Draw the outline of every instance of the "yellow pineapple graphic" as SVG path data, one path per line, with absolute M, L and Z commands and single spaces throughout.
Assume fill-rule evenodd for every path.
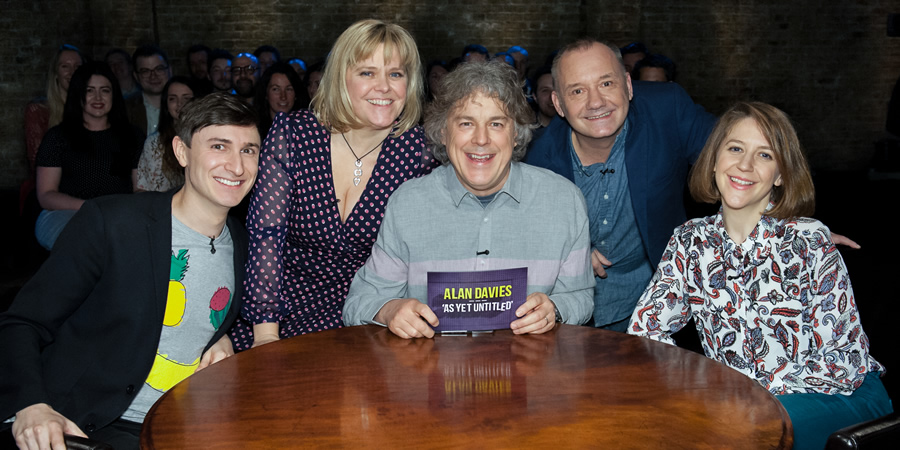
M 170 279 L 168 289 L 167 301 L 163 325 L 173 327 L 180 325 L 183 318 L 186 302 L 185 286 L 181 283 L 188 267 L 188 260 L 187 249 L 181 249 L 176 256 L 173 252 L 170 273 Z

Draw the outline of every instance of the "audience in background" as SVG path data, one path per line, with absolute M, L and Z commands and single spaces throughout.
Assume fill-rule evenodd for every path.
M 674 82 L 676 75 L 676 65 L 672 60 L 661 54 L 650 54 L 636 63 L 632 72 L 632 78 L 635 80 L 661 82 Z
M 168 81 L 172 77 L 172 72 L 167 55 L 162 49 L 153 45 L 145 45 L 137 48 L 133 54 L 134 68 L 134 75 L 142 89 L 142 95 L 134 97 L 126 103 L 130 122 L 147 134 L 153 134 L 157 129 L 162 91 Z
M 176 76 L 171 78 L 164 88 L 162 94 L 165 103 L 160 112 L 158 131 L 147 137 L 143 149 L 138 166 L 135 190 L 146 191 L 158 191 L 163 192 L 182 185 L 184 181 L 184 173 L 175 156 L 172 143 L 176 133 L 175 121 L 179 118 L 180 110 L 196 96 L 193 87 L 193 80 L 184 76 Z
M 469 44 L 463 49 L 461 57 L 463 62 L 480 61 L 486 61 L 490 60 L 490 55 L 486 47 L 478 44 Z
M 311 103 L 318 91 L 325 68 L 325 62 L 319 62 L 310 66 L 305 79 L 305 84 L 308 97 Z
M 651 53 L 644 44 L 640 42 L 633 42 L 628 44 L 620 49 L 622 59 L 626 72 L 634 76 L 633 70 L 636 63 Z
M 235 94 L 252 104 L 256 91 L 256 84 L 260 74 L 258 61 L 257 57 L 249 53 L 239 53 L 234 59 L 231 67 L 232 85 Z
M 46 97 L 37 99 L 29 103 L 26 107 L 24 117 L 24 124 L 26 155 L 28 160 L 31 177 L 34 176 L 36 155 L 44 136 L 48 129 L 57 125 L 62 121 L 64 108 L 71 79 L 74 73 L 86 60 L 81 51 L 75 46 L 64 44 L 57 51 L 50 64 L 47 76 L 47 82 Z
M 208 76 L 212 84 L 214 92 L 230 92 L 232 89 L 232 64 L 233 58 L 232 54 L 225 50 L 221 49 L 211 51 L 208 60 Z
M 549 66 L 539 68 L 536 74 L 534 83 L 536 87 L 535 95 L 536 105 L 536 123 L 540 129 L 546 128 L 557 115 L 557 113 L 552 100 L 553 84 L 551 69 Z M 536 131 L 534 139 L 540 138 L 540 134 Z
M 425 96 L 426 102 L 431 102 L 436 96 L 440 95 L 441 86 L 441 82 L 448 73 L 447 64 L 442 60 L 434 60 L 428 64 L 426 70 L 426 87 Z
M 134 78 L 134 68 L 130 54 L 121 48 L 113 48 L 106 53 L 105 61 L 115 75 L 121 87 L 123 96 L 127 101 L 141 93 L 141 88 Z
M 85 200 L 105 195 L 132 192 L 136 169 L 144 139 L 143 133 L 128 121 L 123 98 L 116 77 L 105 63 L 88 62 L 77 69 L 71 78 L 62 123 L 48 130 L 37 154 L 37 197 L 43 210 L 37 220 L 35 231 L 38 242 L 48 250 L 52 248 L 58 235 Z
M 194 87 L 196 96 L 205 96 L 213 91 L 213 87 L 209 75 L 209 57 L 211 50 L 206 46 L 202 44 L 194 44 L 188 48 L 186 57 L 191 85 Z
M 252 52 L 258 58 L 259 74 L 264 74 L 267 69 L 277 62 L 281 61 L 280 53 L 274 46 L 268 45 L 262 45 Z
M 307 68 L 307 64 L 303 59 L 297 58 L 291 58 L 288 62 L 295 71 L 302 81 L 305 79 Z
M 308 104 L 300 78 L 289 64 L 281 62 L 276 62 L 262 75 L 254 104 L 257 110 L 259 119 L 258 127 L 263 143 L 275 116 L 279 113 L 286 113 L 300 109 L 300 105 Z

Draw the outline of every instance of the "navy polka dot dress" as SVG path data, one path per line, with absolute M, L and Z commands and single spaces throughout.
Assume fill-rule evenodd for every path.
M 365 263 L 375 242 L 389 195 L 403 182 L 429 172 L 437 164 L 425 148 L 425 137 L 419 126 L 395 138 L 387 136 L 367 185 L 346 221 L 342 224 L 335 194 L 330 154 L 331 134 L 320 124 L 312 113 L 306 110 L 278 116 L 263 145 L 258 178 L 250 205 L 246 224 L 250 238 L 241 321 L 232 330 L 232 337 L 237 350 L 249 348 L 253 344 L 252 323 L 279 322 L 281 339 L 342 326 L 342 307 L 355 272 Z

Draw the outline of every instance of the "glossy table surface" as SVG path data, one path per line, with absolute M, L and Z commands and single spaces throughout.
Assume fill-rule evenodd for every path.
M 222 361 L 186 379 L 164 395 L 147 416 L 141 438 L 143 448 L 295 448 L 299 447 L 484 448 L 584 447 L 601 448 L 790 448 L 792 432 L 789 418 L 775 398 L 753 380 L 702 355 L 646 339 L 588 327 L 561 325 L 545 335 L 514 336 L 509 330 L 476 336 L 438 336 L 432 339 L 402 340 L 379 326 L 352 327 L 304 335 L 252 349 Z

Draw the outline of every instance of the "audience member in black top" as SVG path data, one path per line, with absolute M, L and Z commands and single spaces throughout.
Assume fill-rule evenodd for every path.
M 73 75 L 70 83 L 62 121 L 60 125 L 49 130 L 45 136 L 37 156 L 37 194 L 39 203 L 44 210 L 39 217 L 36 226 L 36 237 L 41 245 L 50 250 L 59 233 L 85 200 L 105 195 L 132 192 L 136 169 L 144 139 L 143 133 L 129 123 L 125 109 L 125 103 L 115 76 L 106 64 L 90 62 L 80 67 Z
M 213 86 L 213 92 L 231 91 L 232 87 L 232 62 L 234 58 L 230 52 L 222 49 L 216 49 L 209 54 L 208 61 L 208 76 Z
M 259 69 L 259 74 L 264 74 L 267 69 L 277 62 L 281 62 L 280 52 L 273 45 L 262 45 L 256 49 L 253 53 L 258 59 Z
M 623 63 L 627 72 L 633 76 L 634 76 L 633 70 L 636 63 L 651 53 L 644 44 L 640 42 L 633 42 L 628 44 L 620 49 Z
M 211 52 L 210 48 L 202 44 L 197 44 L 190 46 L 187 52 L 187 61 L 191 83 L 194 93 L 198 97 L 205 96 L 213 91 L 213 87 L 209 75 L 209 57 Z

